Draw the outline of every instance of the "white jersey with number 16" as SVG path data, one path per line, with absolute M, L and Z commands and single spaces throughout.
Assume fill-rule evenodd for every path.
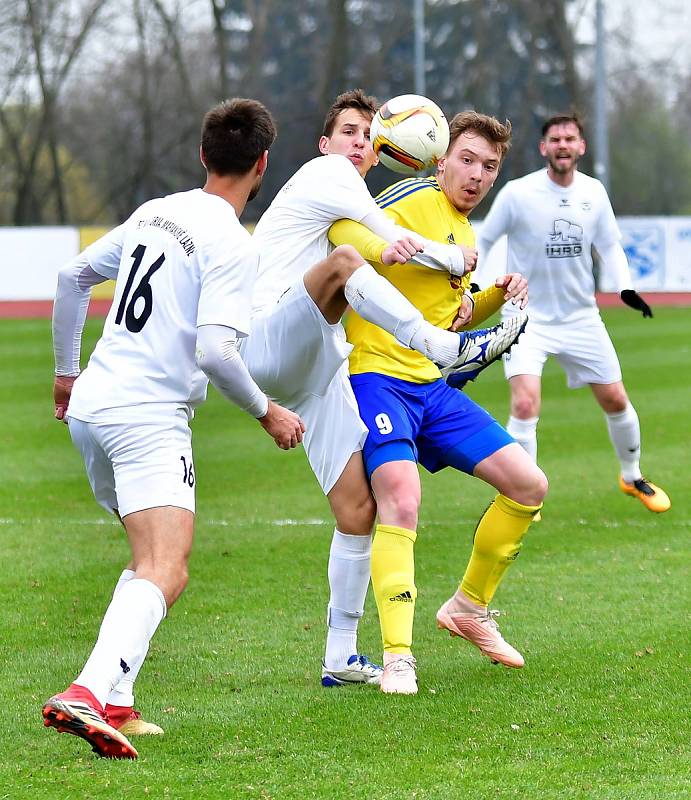
M 240 335 L 248 335 L 252 288 L 258 263 L 255 244 L 239 222 L 231 205 L 219 197 L 197 189 L 146 202 L 123 224 L 85 250 L 82 255 L 97 273 L 116 280 L 114 300 L 101 337 L 84 372 L 76 380 L 70 401 L 69 415 L 85 421 L 118 422 L 147 419 L 164 411 L 183 407 L 189 412 L 206 397 L 207 378 L 196 365 L 196 326 L 207 324 L 225 325 L 236 329 Z

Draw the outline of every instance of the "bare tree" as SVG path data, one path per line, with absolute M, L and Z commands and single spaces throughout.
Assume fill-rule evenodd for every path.
M 26 0 L 21 11 L 15 18 L 21 40 L 26 42 L 31 57 L 33 76 L 24 75 L 25 80 L 35 79 L 38 86 L 36 109 L 31 109 L 30 115 L 36 119 L 30 128 L 16 126 L 26 119 L 26 108 L 13 119 L 5 111 L 0 117 L 4 135 L 15 153 L 27 153 L 16 160 L 17 174 L 13 219 L 16 225 L 34 221 L 46 201 L 45 188 L 35 186 L 38 160 L 45 147 L 48 151 L 52 169 L 50 194 L 56 204 L 58 222 L 65 223 L 68 217 L 61 164 L 58 154 L 59 142 L 58 100 L 70 72 L 82 50 L 107 0 L 88 0 L 84 3 L 73 3 L 66 5 L 55 0 Z

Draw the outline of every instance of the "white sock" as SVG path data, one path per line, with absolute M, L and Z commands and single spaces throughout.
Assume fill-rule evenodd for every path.
M 101 704 L 105 705 L 114 687 L 118 685 L 123 675 L 140 668 L 148 650 L 149 643 L 159 624 L 166 614 L 166 604 L 163 594 L 155 584 L 145 579 L 132 578 L 121 587 L 111 601 L 104 617 L 96 644 L 81 673 L 73 682 L 89 689 Z
M 537 462 L 537 439 L 536 430 L 539 417 L 534 417 L 526 419 L 521 419 L 510 416 L 507 425 L 507 432 L 522 446 L 535 462 Z
M 115 588 L 113 592 L 113 597 L 117 594 L 120 589 L 130 580 L 135 576 L 135 571 L 127 568 L 122 571 L 122 572 L 116 584 Z
M 458 356 L 460 341 L 459 335 L 439 328 L 426 321 L 418 309 L 414 306 L 387 280 L 382 276 L 369 264 L 364 264 L 356 270 L 345 283 L 344 293 L 350 305 L 361 317 L 391 333 L 402 346 L 413 348 L 434 362 L 445 366 L 451 364 Z
M 324 662 L 327 669 L 332 670 L 344 669 L 349 657 L 357 653 L 357 627 L 364 610 L 364 604 L 370 577 L 371 536 L 344 534 L 334 529 L 328 567 L 328 578 L 331 592 L 327 614 L 328 629 Z
M 638 416 L 632 405 L 629 402 L 623 412 L 605 414 L 610 438 L 620 461 L 622 478 L 625 482 L 631 483 L 641 477 L 640 464 L 640 428 Z
M 128 707 L 134 705 L 134 682 L 139 671 L 139 666 L 136 670 L 132 669 L 125 675 L 111 692 L 107 700 L 108 704 Z M 124 569 L 117 582 L 113 594 L 113 598 L 117 594 L 124 585 L 136 575 L 135 571 L 130 569 Z

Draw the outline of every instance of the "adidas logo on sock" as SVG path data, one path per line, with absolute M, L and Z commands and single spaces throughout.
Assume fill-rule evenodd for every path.
M 411 592 L 407 590 L 399 594 L 391 597 L 390 596 L 389 601 L 394 602 L 400 602 L 413 603 L 413 598 Z

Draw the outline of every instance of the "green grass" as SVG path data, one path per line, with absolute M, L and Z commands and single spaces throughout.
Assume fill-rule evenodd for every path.
M 552 484 L 541 523 L 530 530 L 522 554 L 497 595 L 505 636 L 526 654 L 524 671 L 494 668 L 470 646 L 435 630 L 435 609 L 452 592 L 467 560 L 474 523 L 493 493 L 477 481 L 448 471 L 425 477 L 417 562 L 416 651 L 421 689 L 417 697 L 387 697 L 372 689 L 322 690 L 318 684 L 327 594 L 325 571 L 331 527 L 327 505 L 301 453 L 280 453 L 254 423 L 213 396 L 194 422 L 199 510 L 190 586 L 158 632 L 138 684 L 138 703 L 146 716 L 166 728 L 165 737 L 136 741 L 141 756 L 135 763 L 98 760 L 80 740 L 41 728 L 40 703 L 75 677 L 88 654 L 127 551 L 120 529 L 96 506 L 66 428 L 52 420 L 49 322 L 0 320 L 0 399 L 2 455 L 0 462 L 0 606 L 0 692 L 3 756 L 0 760 L 0 798 L 277 798 L 468 800 L 491 798 L 676 798 L 689 797 L 688 544 L 691 525 L 688 450 L 691 434 L 688 395 L 691 367 L 688 310 L 660 309 L 652 322 L 619 308 L 605 314 L 622 362 L 627 387 L 643 424 L 643 471 L 666 488 L 674 502 L 671 512 L 657 517 L 616 489 L 617 466 L 602 417 L 588 391 L 567 392 L 562 373 L 552 364 L 545 373 L 539 459 Z M 508 390 L 499 368 L 492 368 L 469 392 L 505 422 Z M 362 650 L 378 657 L 380 648 L 376 611 L 370 597 L 361 630 Z M 89 323 L 87 350 L 98 334 L 99 322 Z

